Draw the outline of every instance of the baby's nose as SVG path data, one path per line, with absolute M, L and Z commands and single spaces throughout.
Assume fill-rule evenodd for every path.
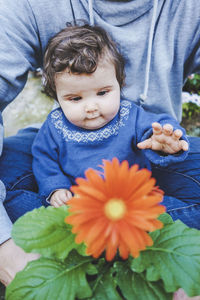
M 92 103 L 88 103 L 85 107 L 85 111 L 88 112 L 93 112 L 98 110 L 98 108 L 97 104 L 93 102 L 94 103 L 90 102 Z

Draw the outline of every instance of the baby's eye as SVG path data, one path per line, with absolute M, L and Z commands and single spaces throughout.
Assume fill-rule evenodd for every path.
M 78 97 L 71 97 L 67 100 L 72 101 L 77 101 L 81 100 L 81 97 L 77 96 Z
M 101 91 L 100 91 L 96 94 L 99 96 L 103 96 L 109 92 L 108 90 L 103 90 Z

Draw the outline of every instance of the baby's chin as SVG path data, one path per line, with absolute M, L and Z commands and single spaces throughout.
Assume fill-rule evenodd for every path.
M 108 123 L 103 124 L 98 126 L 83 126 L 85 127 L 82 126 L 83 129 L 90 130 L 97 130 L 102 128 Z
M 85 123 L 84 121 L 81 127 L 87 130 L 95 130 L 99 129 L 103 127 L 108 123 L 110 122 L 106 120 L 102 117 L 100 117 L 96 119 L 92 119 L 88 120 L 90 119 L 85 120 Z

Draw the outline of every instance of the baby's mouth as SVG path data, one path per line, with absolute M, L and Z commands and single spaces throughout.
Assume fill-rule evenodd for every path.
M 99 117 L 100 117 L 99 113 L 98 115 L 92 115 L 85 118 L 88 120 L 93 120 Z

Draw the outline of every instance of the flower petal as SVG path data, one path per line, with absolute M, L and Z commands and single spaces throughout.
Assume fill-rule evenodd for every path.
M 85 242 L 88 254 L 96 258 L 100 256 L 105 250 L 106 260 L 113 260 L 118 250 L 120 255 L 123 259 L 127 259 L 130 253 L 134 257 L 138 257 L 141 251 L 152 245 L 153 241 L 147 232 L 159 229 L 164 225 L 156 218 L 165 211 L 165 207 L 159 203 L 162 201 L 163 193 L 155 185 L 155 179 L 151 178 L 151 171 L 144 169 L 138 170 L 138 164 L 129 168 L 127 160 L 120 163 L 118 159 L 114 158 L 111 162 L 104 160 L 102 166 L 104 173 L 100 174 L 100 172 L 90 169 L 85 172 L 86 179 L 78 178 L 76 179 L 77 186 L 73 186 L 71 189 L 75 196 L 68 201 L 70 216 L 65 218 L 65 222 L 72 225 L 72 232 L 76 234 L 76 243 Z M 105 212 L 105 206 L 110 200 L 115 201 L 120 200 L 126 209 L 118 218 L 111 218 Z M 110 206 L 111 212 L 114 212 L 115 206 Z
M 106 195 L 104 194 L 100 191 L 92 186 L 82 185 L 78 187 L 74 186 L 71 187 L 72 192 L 73 192 L 79 196 L 81 199 L 81 195 L 90 197 L 103 202 L 106 201 Z

